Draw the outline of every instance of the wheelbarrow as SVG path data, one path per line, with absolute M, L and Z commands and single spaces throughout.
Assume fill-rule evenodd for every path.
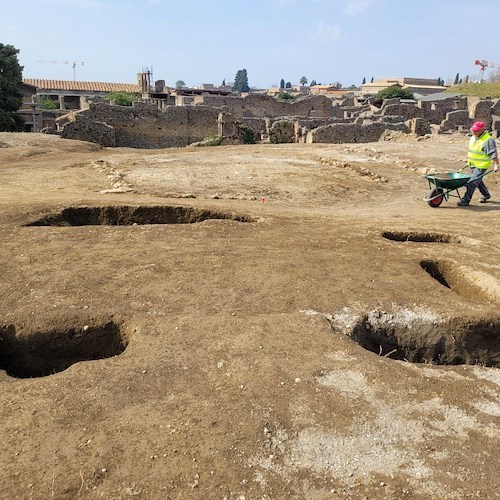
M 428 180 L 430 191 L 424 201 L 426 201 L 430 207 L 435 208 L 439 207 L 444 200 L 448 201 L 450 197 L 458 197 L 461 201 L 462 197 L 457 189 L 464 186 L 471 180 L 471 175 L 464 174 L 460 171 L 454 172 L 431 174 L 423 175 Z M 491 170 L 482 175 L 479 179 L 492 172 Z

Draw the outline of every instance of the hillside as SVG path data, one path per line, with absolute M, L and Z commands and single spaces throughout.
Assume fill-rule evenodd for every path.
M 491 82 L 489 83 L 474 83 L 462 84 L 453 86 L 446 90 L 446 92 L 451 93 L 459 93 L 468 96 L 488 97 L 495 98 L 500 98 L 500 82 Z

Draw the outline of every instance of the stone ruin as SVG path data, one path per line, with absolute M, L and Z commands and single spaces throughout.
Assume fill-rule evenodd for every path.
M 93 142 L 110 147 L 157 148 L 184 147 L 201 141 L 208 136 L 222 136 L 225 143 L 237 143 L 242 141 L 242 127 L 251 129 L 257 142 L 280 143 L 363 143 L 381 140 L 391 131 L 422 136 L 433 133 L 467 132 L 473 120 L 482 120 L 497 138 L 500 130 L 500 99 L 453 97 L 432 101 L 405 102 L 398 99 L 388 99 L 378 103 L 373 99 L 362 102 L 351 96 L 341 100 L 320 96 L 311 96 L 289 101 L 281 100 L 265 95 L 251 94 L 246 97 L 230 96 L 196 96 L 190 106 L 175 106 L 162 99 L 151 99 L 138 101 L 131 107 L 113 105 L 103 101 L 91 103 L 88 109 L 69 113 L 56 121 L 61 137 Z

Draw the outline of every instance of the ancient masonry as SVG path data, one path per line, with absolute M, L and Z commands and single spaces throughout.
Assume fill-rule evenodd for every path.
M 93 102 L 88 109 L 70 113 L 58 119 L 58 127 L 62 137 L 93 142 L 112 147 L 156 148 L 183 147 L 200 141 L 209 136 L 221 136 L 228 143 L 241 141 L 244 127 L 250 128 L 258 141 L 274 143 L 355 143 L 379 141 L 389 130 L 421 136 L 432 133 L 466 132 L 474 120 L 482 120 L 497 138 L 500 133 L 500 100 L 460 97 L 452 97 L 434 101 L 402 102 L 398 99 L 389 99 L 377 104 L 373 99 L 359 103 L 353 96 L 342 100 L 333 100 L 324 96 L 307 97 L 291 101 L 281 101 L 269 96 L 251 94 L 246 97 L 226 96 L 199 96 L 190 106 L 172 106 L 161 100 L 138 101 L 131 107 L 118 106 L 103 102 Z

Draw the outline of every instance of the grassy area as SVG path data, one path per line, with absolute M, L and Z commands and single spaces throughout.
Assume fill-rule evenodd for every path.
M 500 98 L 500 82 L 493 82 L 491 83 L 472 83 L 456 85 L 449 88 L 444 92 L 453 93 L 459 93 L 468 96 L 488 97 L 495 98 Z

